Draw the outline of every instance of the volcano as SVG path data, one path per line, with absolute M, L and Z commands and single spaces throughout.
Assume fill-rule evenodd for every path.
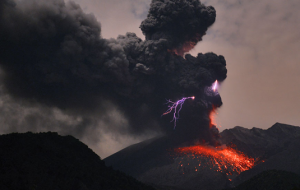
M 186 154 L 179 154 L 175 151 L 183 147 L 193 147 L 189 142 L 179 142 L 171 136 L 162 136 L 147 140 L 137 144 L 132 145 L 104 159 L 107 166 L 111 166 L 132 176 L 145 183 L 165 189 L 200 189 L 222 189 L 236 186 L 256 175 L 266 170 L 279 169 L 300 174 L 300 161 L 299 163 L 300 154 L 298 150 L 300 149 L 300 129 L 299 127 L 278 123 L 266 130 L 256 128 L 248 129 L 238 126 L 231 129 L 224 130 L 221 134 L 221 139 L 224 147 L 230 147 L 238 152 L 243 153 L 246 157 L 254 159 L 254 167 L 248 168 L 238 173 L 230 168 L 220 171 L 218 167 L 210 156 L 204 154 L 196 155 L 191 152 L 186 152 Z

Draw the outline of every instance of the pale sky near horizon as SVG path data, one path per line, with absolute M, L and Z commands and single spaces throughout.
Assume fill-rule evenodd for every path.
M 228 72 L 227 79 L 220 85 L 219 92 L 223 101 L 223 105 L 217 112 L 218 114 L 216 118 L 220 131 L 238 126 L 249 128 L 255 127 L 265 129 L 270 127 L 277 122 L 300 126 L 300 52 L 300 10 L 300 0 L 254 0 L 250 1 L 234 0 L 205 0 L 201 3 L 213 6 L 217 13 L 216 21 L 208 30 L 202 41 L 190 52 L 194 56 L 200 53 L 213 52 L 226 58 Z M 115 38 L 119 35 L 123 35 L 127 32 L 135 32 L 141 39 L 145 39 L 139 27 L 141 21 L 145 19 L 152 0 L 72 0 L 80 5 L 85 13 L 93 13 L 101 25 L 101 34 L 103 38 Z M 139 137 L 117 135 L 107 132 L 105 128 L 98 131 L 87 131 L 94 136 L 84 135 L 79 138 L 103 158 L 112 154 L 129 145 L 154 136 L 155 132 L 146 133 Z M 12 120 L 20 119 L 16 123 L 21 121 L 19 114 L 23 116 L 29 113 L 38 113 L 40 108 L 27 107 L 22 104 L 9 103 L 11 99 L 4 97 L 0 97 L 0 106 L 5 107 L 6 114 L 14 113 Z M 75 125 L 80 118 L 75 118 L 63 113 L 55 108 L 53 117 L 70 125 Z M 2 126 L 1 133 L 28 130 L 16 127 L 11 129 L 11 121 L 7 122 L 2 114 L 0 121 Z M 61 134 L 68 134 L 68 129 L 50 128 L 46 127 L 34 131 L 60 130 Z M 124 122 L 117 111 L 112 111 L 110 117 L 118 116 L 116 123 Z M 18 109 L 18 114 L 13 111 Z M 100 120 L 98 125 L 102 124 Z M 97 135 L 93 134 L 99 134 L 99 140 Z

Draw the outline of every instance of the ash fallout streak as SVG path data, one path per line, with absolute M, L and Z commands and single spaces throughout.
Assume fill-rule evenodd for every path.
M 62 0 L 30 0 L 22 1 L 0 0 L 0 61 L 3 85 L 6 92 L 16 99 L 27 100 L 32 103 L 59 108 L 73 115 L 92 114 L 96 110 L 106 113 L 102 103 L 110 101 L 127 117 L 130 126 L 129 131 L 132 135 L 138 135 L 148 130 L 162 130 L 179 136 L 183 140 L 192 140 L 199 139 L 214 144 L 218 144 L 218 130 L 214 127 L 209 127 L 209 114 L 214 106 L 218 107 L 222 105 L 221 96 L 216 92 L 212 92 L 209 88 L 215 80 L 222 81 L 227 77 L 226 62 L 223 56 L 212 53 L 198 54 L 196 58 L 188 54 L 183 59 L 182 55 L 194 47 L 196 43 L 200 41 L 207 30 L 215 22 L 216 12 L 213 7 L 203 5 L 199 0 L 153 0 L 147 17 L 139 26 L 147 39 L 143 41 L 133 33 L 122 34 L 116 39 L 102 39 L 100 25 L 92 14 L 84 14 L 80 6 L 72 2 L 66 3 Z M 164 104 L 165 98 L 173 100 L 194 96 L 196 100 L 185 102 L 185 109 L 181 110 L 181 123 L 174 132 L 169 116 L 160 117 L 165 108 Z

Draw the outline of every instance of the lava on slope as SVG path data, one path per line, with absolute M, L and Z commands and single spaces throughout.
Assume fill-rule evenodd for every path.
M 240 174 L 242 172 L 251 169 L 255 164 L 255 159 L 247 156 L 247 155 L 230 147 L 215 147 L 203 145 L 196 145 L 194 146 L 186 147 L 182 147 L 174 149 L 175 153 L 177 153 L 179 157 L 186 156 L 195 160 L 199 162 L 198 166 L 200 167 L 203 164 L 211 169 L 228 174 L 232 175 L 234 173 Z M 203 157 L 207 158 L 206 162 L 202 163 L 201 159 Z M 180 166 L 184 168 L 184 164 L 180 162 Z M 196 166 L 194 171 L 198 171 L 198 167 Z
M 228 175 L 232 175 L 234 173 L 240 174 L 242 172 L 251 169 L 255 164 L 255 159 L 247 156 L 242 152 L 226 146 L 225 144 L 222 145 L 220 141 L 220 137 L 219 131 L 217 127 L 216 117 L 217 111 L 218 106 L 212 104 L 212 108 L 209 113 L 209 128 L 215 133 L 211 133 L 212 137 L 216 140 L 214 146 L 204 145 L 195 145 L 184 147 L 175 148 L 174 152 L 178 154 L 179 157 L 185 156 L 193 159 L 193 163 L 191 166 L 194 167 L 194 171 L 198 171 L 203 164 L 211 169 L 213 169 L 219 172 L 223 172 Z M 209 91 L 214 95 L 218 93 L 217 89 L 218 81 L 216 80 Z M 180 167 L 184 167 L 183 161 L 179 161 Z M 186 164 L 189 166 L 190 164 L 187 160 Z M 203 156 L 206 159 L 203 163 Z M 195 160 L 197 160 L 197 163 L 194 163 Z

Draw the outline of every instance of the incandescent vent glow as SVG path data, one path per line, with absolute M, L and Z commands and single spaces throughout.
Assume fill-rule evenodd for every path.
M 219 172 L 223 172 L 227 174 L 233 174 L 233 172 L 240 173 L 247 170 L 251 169 L 255 164 L 255 160 L 254 159 L 247 156 L 241 152 L 229 147 L 224 148 L 220 147 L 216 148 L 210 146 L 200 145 L 195 145 L 195 146 L 176 148 L 174 151 L 180 155 L 185 155 L 199 160 L 199 165 L 197 166 L 204 165 L 211 166 L 211 165 Z M 208 162 L 201 163 L 200 158 L 203 157 L 208 158 Z M 195 171 L 199 170 L 196 167 Z M 183 167 L 182 163 L 180 166 Z

